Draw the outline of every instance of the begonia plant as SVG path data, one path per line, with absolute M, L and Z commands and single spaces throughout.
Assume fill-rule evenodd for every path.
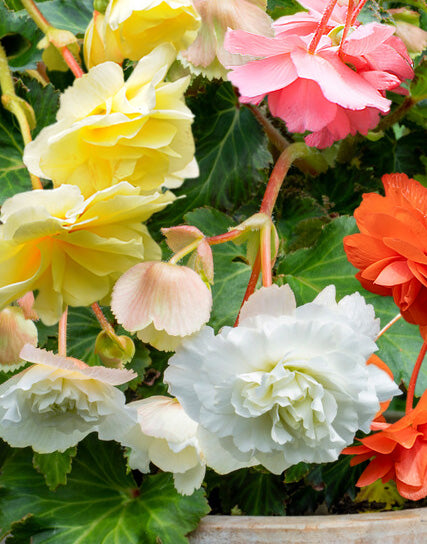
M 185 543 L 206 514 L 263 515 L 358 512 L 427 504 L 427 369 L 422 365 L 427 348 L 427 158 L 425 151 L 427 72 L 423 49 L 427 41 L 427 8 L 422 1 L 354 0 L 69 0 L 2 0 L 0 7 L 0 222 L 0 541 L 58 543 Z

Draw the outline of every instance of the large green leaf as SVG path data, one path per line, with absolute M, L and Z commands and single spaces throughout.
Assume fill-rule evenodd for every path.
M 255 192 L 260 182 L 266 178 L 262 171 L 269 166 L 272 157 L 267 149 L 267 141 L 262 129 L 250 111 L 244 107 L 239 107 L 235 94 L 230 84 L 226 83 L 219 87 L 212 84 L 206 92 L 189 101 L 189 105 L 196 117 L 193 129 L 196 142 L 196 156 L 200 170 L 200 176 L 195 179 L 187 180 L 179 190 L 173 191 L 179 196 L 185 195 L 185 199 L 180 199 L 161 214 L 156 214 L 155 225 L 167 226 L 181 222 L 183 214 L 199 206 L 208 205 L 223 209 L 234 209 L 242 203 L 248 201 Z
M 35 62 L 41 58 L 41 53 L 37 48 L 37 44 L 43 35 L 29 16 L 26 11 L 15 12 L 8 9 L 2 1 L 0 4 L 0 36 L 2 44 L 6 51 L 11 66 L 23 68 L 35 67 Z
M 238 246 L 231 241 L 217 246 L 213 246 L 214 264 L 214 284 L 212 288 L 213 300 L 213 309 L 211 315 L 210 325 L 217 330 L 224 325 L 233 325 L 237 316 L 251 273 L 251 269 L 246 260 L 244 246 Z M 207 236 L 211 236 L 225 232 L 235 224 L 231 218 L 219 211 L 208 208 L 200 208 L 185 215 L 186 222 L 197 227 Z
M 140 488 L 131 475 L 126 473 L 126 467 L 120 447 L 116 444 L 100 442 L 90 436 L 79 445 L 79 452 L 73 463 L 73 468 L 66 487 L 59 487 L 54 493 L 48 490 L 42 477 L 32 466 L 30 449 L 17 450 L 4 464 L 0 478 L 0 538 L 9 530 L 12 523 L 32 514 L 34 519 L 27 526 L 27 539 L 20 542 L 29 542 L 30 536 L 33 544 L 108 544 L 112 543 L 141 544 L 184 544 L 189 541 L 184 536 L 196 527 L 200 519 L 209 509 L 201 489 L 189 497 L 180 496 L 174 488 L 171 474 L 161 474 L 145 477 Z M 24 533 L 25 526 L 20 526 L 20 533 Z
M 39 7 L 43 14 L 52 25 L 58 28 L 64 29 L 76 34 L 84 34 L 85 31 L 92 17 L 93 7 L 93 0 L 53 0 L 41 3 Z
M 386 325 L 399 311 L 393 301 L 392 297 L 383 297 L 365 291 L 355 277 L 356 270 L 348 261 L 344 251 L 342 241 L 344 236 L 357 232 L 357 228 L 354 219 L 350 217 L 340 217 L 325 226 L 322 234 L 313 248 L 307 249 L 301 249 L 285 257 L 279 264 L 278 271 L 281 281 L 289 283 L 295 294 L 299 304 L 310 302 L 324 287 L 330 284 L 335 284 L 337 292 L 337 300 L 346 295 L 358 291 L 374 306 L 377 315 L 381 321 L 381 326 Z M 422 344 L 421 338 L 417 326 L 406 323 L 402 318 L 378 340 L 379 349 L 378 354 L 389 366 L 393 372 L 397 383 L 401 380 L 408 385 L 414 363 Z M 417 394 L 421 395 L 427 386 L 427 368 L 423 367 L 417 385 Z
M 22 138 L 13 116 L 0 107 L 0 205 L 8 198 L 19 192 L 31 190 L 31 181 L 28 173 L 22 161 L 23 145 Z

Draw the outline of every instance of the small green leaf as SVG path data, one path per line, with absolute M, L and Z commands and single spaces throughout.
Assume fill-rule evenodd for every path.
M 369 292 L 363 289 L 355 277 L 357 271 L 349 262 L 344 251 L 342 241 L 344 236 L 358 232 L 354 218 L 343 216 L 333 221 L 324 227 L 322 234 L 313 248 L 300 250 L 288 255 L 279 263 L 278 270 L 280 280 L 289 283 L 295 294 L 299 305 L 312 301 L 323 288 L 330 284 L 335 284 L 337 292 L 337 300 L 348 294 L 358 291 L 365 297 L 366 301 L 374 306 L 376 314 L 381 320 L 382 328 L 398 314 L 399 310 L 391 297 L 383 297 Z M 401 319 L 378 340 L 379 349 L 377 353 L 391 369 L 398 384 L 401 380 L 408 385 L 414 363 L 421 347 L 422 341 L 417 327 L 408 323 Z M 417 384 L 416 394 L 420 396 L 427 386 L 427 367 L 423 367 L 420 374 Z
M 77 447 L 72 447 L 63 452 L 55 452 L 47 454 L 34 453 L 33 458 L 33 466 L 45 477 L 46 484 L 51 491 L 55 490 L 60 485 L 66 485 L 67 481 L 67 475 L 70 473 L 72 465 L 72 460 L 75 456 L 77 452 Z
M 297 464 L 290 467 L 285 471 L 285 475 L 284 482 L 287 483 L 294 483 L 298 482 L 307 476 L 310 470 L 310 465 L 304 462 L 301 462 Z
M 4 3 L 0 3 L 0 38 L 9 60 L 10 66 L 25 68 L 36 67 L 36 61 L 41 58 L 41 53 L 37 48 L 37 44 L 44 34 L 39 30 L 26 11 L 22 10 L 17 12 L 9 10 Z
M 202 489 L 189 496 L 177 494 L 170 473 L 144 477 L 141 487 L 137 486 L 131 474 L 126 474 L 126 466 L 120 446 L 111 442 L 100 442 L 93 437 L 88 437 L 79 447 L 67 485 L 60 487 L 54 492 L 48 490 L 42 477 L 31 464 L 32 453 L 30 449 L 17 449 L 4 464 L 0 478 L 0 538 L 8 532 L 13 522 L 21 520 L 25 516 L 34 515 L 27 527 L 26 539 L 34 544 L 98 544 L 102 543 L 151 544 L 189 544 L 184 535 L 195 529 L 201 517 L 210 511 Z

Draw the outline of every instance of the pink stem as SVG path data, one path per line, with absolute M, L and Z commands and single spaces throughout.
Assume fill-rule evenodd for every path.
M 339 50 L 338 54 L 341 55 L 343 45 L 347 37 L 349 29 L 351 25 L 352 17 L 354 9 L 354 2 L 353 0 L 349 0 L 348 3 L 348 8 L 346 16 L 345 26 L 343 32 L 339 48 Z
M 361 0 L 359 4 L 353 14 L 350 26 L 354 25 L 355 22 L 357 18 L 367 1 L 368 0 Z
M 68 308 L 66 308 L 60 319 L 58 329 L 58 352 L 60 356 L 67 356 L 67 324 Z
M 295 157 L 288 151 L 293 148 L 290 146 L 283 151 L 275 165 L 269 179 L 260 208 L 260 212 L 265 214 L 271 216 L 275 204 L 281 187 L 285 177 Z
M 262 229 L 261 234 L 261 259 L 262 281 L 264 287 L 270 287 L 272 284 L 272 272 L 271 249 L 271 229 L 270 224 Z
M 80 66 L 77 62 L 70 50 L 65 46 L 60 48 L 60 51 L 66 63 L 75 76 L 77 78 L 83 77 L 84 73 Z
M 98 303 L 92 303 L 91 307 L 102 328 L 109 336 L 111 335 L 116 336 L 114 329 L 110 323 L 108 321 L 102 311 Z
M 256 287 L 261 267 L 261 263 L 260 252 L 258 252 L 253 266 L 251 276 L 249 280 L 248 284 L 238 315 L 235 322 L 234 327 L 236 327 L 239 323 L 240 312 L 244 304 L 248 299 L 254 292 Z
M 323 34 L 330 17 L 337 2 L 337 0 L 330 0 L 330 1 L 325 10 L 319 23 L 314 36 L 308 48 L 308 52 L 312 54 L 314 53 L 319 42 Z
M 206 240 L 209 244 L 210 245 L 217 245 L 230 241 L 237 238 L 238 237 L 242 234 L 242 230 L 234 229 L 226 233 L 210 237 L 207 237 Z
M 410 380 L 407 392 L 406 407 L 406 413 L 409 413 L 413 408 L 413 403 L 415 388 L 419 372 L 427 350 L 427 342 L 424 342 L 422 346 L 414 367 Z

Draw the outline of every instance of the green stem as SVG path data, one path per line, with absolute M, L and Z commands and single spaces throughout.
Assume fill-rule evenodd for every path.
M 186 246 L 182 249 L 173 255 L 169 261 L 170 264 L 175 264 L 180 260 L 193 251 L 198 247 L 202 239 L 203 238 L 199 238 L 194 241 Z
M 12 75 L 8 63 L 6 53 L 0 41 L 0 85 L 2 94 L 1 99 L 3 106 L 14 115 L 17 120 L 24 143 L 26 146 L 32 140 L 30 127 L 27 116 L 23 108 L 24 102 L 16 96 Z M 44 189 L 39 178 L 30 173 L 30 176 L 33 189 Z
M 392 112 L 383 118 L 375 130 L 375 132 L 383 131 L 389 128 L 402 119 L 412 107 L 416 105 L 418 101 L 412 97 L 406 97 L 400 106 Z

